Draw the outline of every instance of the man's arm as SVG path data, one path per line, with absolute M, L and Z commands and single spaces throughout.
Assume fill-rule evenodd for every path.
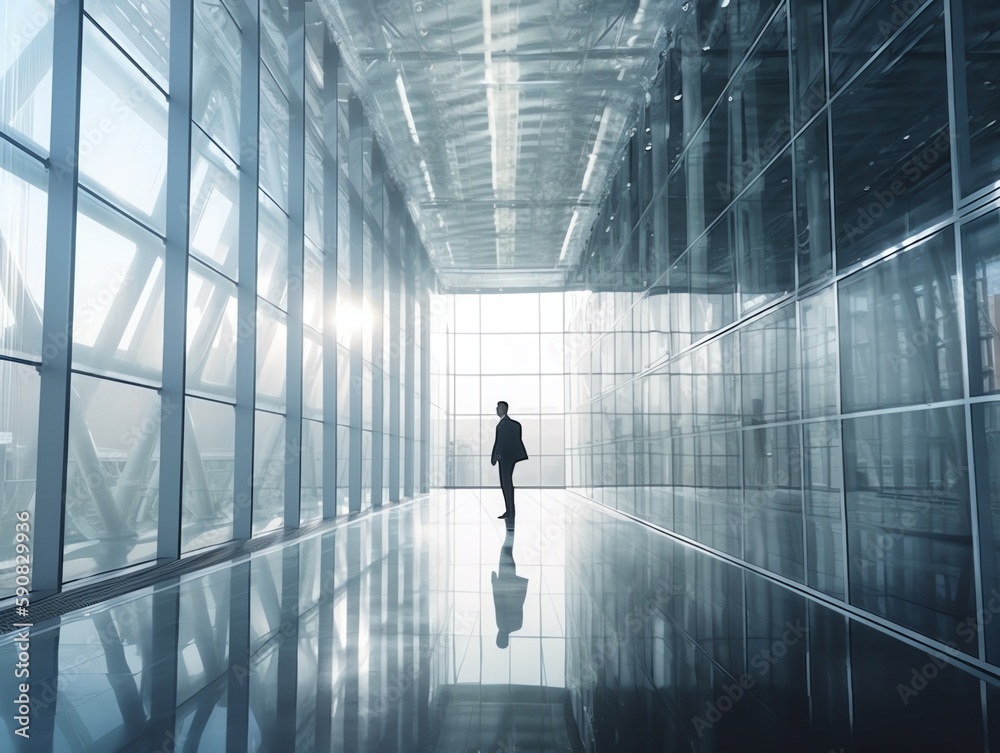
M 495 440 L 491 456 L 491 465 L 495 465 L 498 461 L 498 455 L 499 433 L 499 424 L 495 431 Z

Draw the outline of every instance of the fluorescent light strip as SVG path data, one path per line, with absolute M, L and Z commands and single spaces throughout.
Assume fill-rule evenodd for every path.
M 401 73 L 397 73 L 396 86 L 399 94 L 410 133 L 412 139 L 416 145 L 420 144 L 419 138 L 405 88 L 404 82 Z
M 588 160 L 588 165 L 583 179 L 582 190 L 586 191 L 588 187 L 596 161 L 597 153 L 601 143 L 604 139 L 611 113 L 611 107 L 610 104 L 605 107 L 597 135 L 595 139 L 594 146 Z
M 579 210 L 574 210 L 562 247 L 559 259 L 560 263 L 564 261 L 569 247 L 569 243 L 576 224 L 579 218 Z

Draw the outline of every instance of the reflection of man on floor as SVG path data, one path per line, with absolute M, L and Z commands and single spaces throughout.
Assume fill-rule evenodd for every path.
M 496 641 L 499 648 L 507 648 L 509 641 L 509 634 L 521 629 L 523 621 L 523 607 L 527 592 L 528 579 L 516 575 L 516 567 L 513 557 L 513 548 L 514 534 L 513 521 L 508 521 L 506 537 L 501 548 L 498 571 L 491 574 L 498 632 Z

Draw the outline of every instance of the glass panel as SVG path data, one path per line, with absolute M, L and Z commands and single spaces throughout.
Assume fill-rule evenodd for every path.
M 85 0 L 85 10 L 157 83 L 164 90 L 168 90 L 170 13 L 169 0 L 144 0 L 138 3 L 121 2 L 121 0 Z
M 563 334 L 548 335 L 544 334 L 540 336 L 540 372 L 548 374 L 562 374 L 567 369 L 564 364 L 565 350 Z
M 252 531 L 256 535 L 278 529 L 283 526 L 285 465 L 290 454 L 285 452 L 285 417 L 258 410 L 255 414 Z
M 557 333 L 561 334 L 564 330 L 563 314 L 564 306 L 562 293 L 544 293 L 540 295 L 540 331 Z
M 812 417 L 833 415 L 837 414 L 837 334 L 834 289 L 830 287 L 815 295 L 800 301 L 800 313 L 802 348 L 803 416 Z
M 825 113 L 796 140 L 793 149 L 796 189 L 796 240 L 799 278 L 798 283 L 800 287 L 832 276 L 833 271 L 829 168 L 829 154 L 827 116 Z
M 265 66 L 261 65 L 260 71 L 259 178 L 261 186 L 282 209 L 288 208 L 289 117 L 290 118 L 289 102 Z
M 45 190 L 37 187 L 46 183 L 45 167 L 5 141 L 0 140 L 0 353 L 35 358 L 41 355 L 46 245 L 47 197 Z
M 478 375 L 482 373 L 480 362 L 480 335 L 455 335 L 454 339 L 453 372 L 459 374 Z
M 806 529 L 806 584 L 837 598 L 844 598 L 844 564 L 843 525 L 841 503 L 842 473 L 839 422 L 829 421 L 803 425 L 803 470 L 805 523 Z
M 161 402 L 156 390 L 75 374 L 72 378 L 68 435 L 69 457 L 65 511 L 64 580 L 69 581 L 115 570 L 155 559 L 158 521 L 158 473 Z
M 194 261 L 189 267 L 187 338 L 187 391 L 204 392 L 234 399 L 236 380 L 236 347 L 239 337 L 238 320 L 237 285 Z
M 285 400 L 287 347 L 287 318 L 284 313 L 263 301 L 258 300 L 257 331 L 257 376 L 256 383 L 257 405 L 271 410 L 285 411 Z
M 962 364 L 956 301 L 956 278 L 953 234 L 950 228 L 921 244 L 849 279 L 840 288 L 841 355 L 843 408 L 845 412 L 934 402 L 962 397 Z
M 844 477 L 846 489 L 851 603 L 940 641 L 953 641 L 959 624 L 975 613 L 973 562 L 964 412 L 961 406 L 844 420 Z M 976 656 L 978 649 L 976 643 L 958 644 L 958 649 Z
M 191 200 L 190 229 L 190 253 L 206 262 L 234 280 L 238 280 L 239 184 L 237 168 L 214 143 L 209 140 L 199 128 L 193 127 L 192 133 Z
M 827 6 L 830 42 L 830 77 L 832 90 L 836 92 L 869 60 L 873 53 L 877 50 L 896 33 L 923 4 L 919 2 L 889 3 L 878 0 L 828 0 Z M 940 13 L 940 4 L 930 11 Z
M 794 306 L 787 306 L 741 329 L 742 381 L 744 416 L 744 425 L 756 425 L 781 421 L 794 420 L 799 417 L 798 392 L 798 367 L 795 310 Z
M 301 478 L 301 495 L 300 522 L 304 523 L 322 518 L 323 486 L 323 424 L 317 421 L 305 420 L 302 423 Z
M 307 239 L 305 243 L 304 274 L 303 305 L 303 322 L 317 332 L 322 334 L 325 323 L 324 276 L 324 262 L 325 256 Z
M 490 335 L 484 334 L 481 338 L 481 361 L 483 374 L 536 374 L 540 372 L 539 353 L 539 334 L 503 335 Z
M 537 374 L 532 376 L 484 376 L 481 380 L 482 395 L 481 399 L 485 412 L 495 408 L 497 401 L 502 400 L 508 402 L 511 416 L 516 418 L 517 414 L 536 413 L 540 410 L 540 387 L 539 378 Z
M 163 325 L 163 263 L 165 248 L 161 240 L 105 206 L 84 196 L 78 214 L 74 288 L 73 357 L 74 367 L 103 374 L 131 375 L 159 383 L 162 361 Z
M 969 360 L 970 390 L 973 395 L 994 394 L 1000 391 L 1000 380 L 996 371 L 1000 363 L 1000 211 L 994 211 L 962 226 L 962 248 L 964 257 L 966 318 L 969 340 Z
M 997 612 L 992 605 L 997 604 L 997 590 L 994 586 L 1000 566 L 1000 404 L 992 402 L 973 406 L 973 434 L 977 465 L 977 488 L 981 530 L 983 534 L 981 539 L 984 592 L 984 601 L 989 601 L 990 607 L 988 614 Z M 986 659 L 995 665 L 1000 655 L 1000 627 L 996 620 L 984 621 L 986 640 Z M 976 631 L 971 629 L 969 642 L 979 637 Z
M 338 344 L 337 355 L 337 424 L 348 426 L 350 422 L 350 392 L 351 388 L 350 369 L 350 353 L 348 349 Z M 342 448 L 338 443 L 338 453 L 343 449 L 346 453 L 346 447 Z
M 322 340 L 307 330 L 303 338 L 303 415 L 321 421 L 323 417 L 323 347 Z
M 538 332 L 539 314 L 539 302 L 537 294 L 498 294 L 481 296 L 482 332 L 487 333 L 519 332 L 526 333 Z M 460 312 L 456 307 L 456 318 Z M 465 327 L 472 326 L 470 321 Z
M 289 57 L 287 40 L 288 28 L 288 0 L 260 0 L 260 24 L 261 32 L 260 39 L 261 57 L 271 73 L 273 73 L 284 92 L 290 92 L 290 84 L 288 79 Z
M 0 525 L 9 539 L 0 543 L 0 598 L 6 598 L 14 594 L 16 586 L 17 543 L 15 537 L 20 513 L 28 512 L 28 547 L 31 554 L 32 532 L 38 523 L 35 519 L 35 494 L 37 467 L 39 392 L 40 376 L 35 368 L 0 359 L 0 405 L 4 406 L 0 414 Z
M 962 184 L 964 193 L 968 194 L 1000 180 L 1000 128 L 997 115 L 1000 110 L 1000 76 L 996 75 L 996 62 L 1000 53 L 1000 37 L 997 33 L 998 9 L 995 3 L 959 3 L 964 26 L 965 56 L 965 83 L 968 113 L 968 155 L 963 167 Z M 959 49 L 956 56 L 963 54 Z
M 794 259 L 795 255 L 795 239 L 791 160 L 788 152 L 776 162 L 743 194 L 734 207 L 733 234 L 732 241 L 736 249 L 743 314 L 795 289 Z
M 928 8 L 938 19 L 914 24 L 870 65 L 832 105 L 837 263 L 841 270 L 899 243 L 931 225 L 952 209 L 949 124 L 944 39 L 944 24 L 940 2 Z M 888 13 L 890 4 L 878 3 L 878 7 Z M 865 21 L 865 29 L 877 28 Z
M 234 407 L 223 403 L 187 397 L 185 420 L 181 548 L 182 554 L 231 540 L 234 509 L 234 473 L 236 432 Z
M 790 4 L 790 42 L 792 61 L 792 92 L 795 105 L 792 109 L 793 129 L 798 130 L 826 101 L 823 0 L 798 0 Z
M 233 159 L 240 160 L 240 99 L 241 37 L 238 27 L 224 6 L 219 3 L 194 2 L 194 38 L 192 96 L 192 119 L 207 131 Z
M 267 196 L 262 191 L 260 195 L 258 225 L 258 295 L 283 309 L 287 306 L 288 280 L 288 216 Z
M 22 135 L 41 147 L 44 154 L 48 152 L 50 137 L 51 113 L 52 61 L 54 0 L 6 0 L 0 7 L 0 28 L 5 30 L 5 44 L 0 45 L 0 123 L 5 131 Z
M 84 184 L 94 188 L 118 204 L 134 209 L 158 231 L 164 232 L 166 208 L 163 195 L 167 162 L 167 105 L 165 96 L 144 76 L 89 22 L 84 21 L 79 150 L 80 179 Z
M 800 582 L 804 580 L 803 516 L 801 481 L 801 456 L 798 424 L 771 428 L 762 427 L 745 430 L 743 439 L 745 499 L 744 503 L 745 555 L 747 561 Z
M 732 188 L 736 193 L 748 184 L 788 141 L 791 127 L 789 116 L 789 79 L 787 17 L 783 8 L 775 17 L 744 65 L 734 78 L 725 95 L 729 118 L 730 163 Z

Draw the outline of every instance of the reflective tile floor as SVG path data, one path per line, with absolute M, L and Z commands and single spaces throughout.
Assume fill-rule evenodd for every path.
M 331 751 L 386 753 L 521 753 L 565 751 L 978 751 L 1000 748 L 998 689 L 978 677 L 776 583 L 561 492 L 519 490 L 516 524 L 511 530 L 495 517 L 503 508 L 499 490 L 441 492 L 243 559 L 101 604 L 34 628 L 30 640 L 30 739 L 18 737 L 18 648 L 11 634 L 0 639 L 0 751 L 264 752 Z

